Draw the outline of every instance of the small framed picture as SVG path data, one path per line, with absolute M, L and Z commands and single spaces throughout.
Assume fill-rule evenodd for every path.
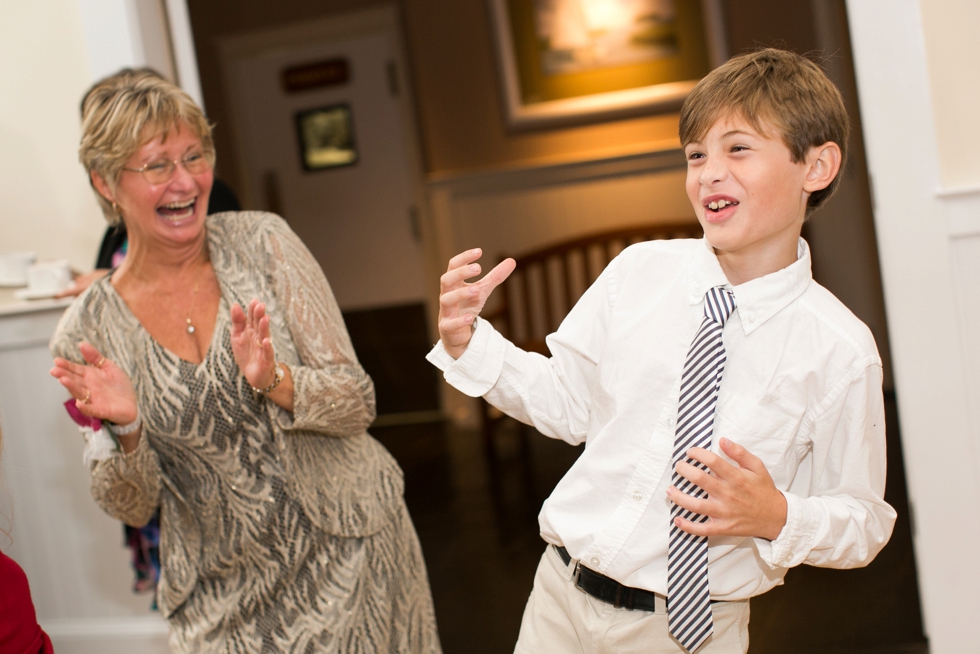
M 599 121 L 677 109 L 700 78 L 726 59 L 719 0 L 487 0 L 490 4 L 507 123 L 510 128 L 523 129 Z
M 351 107 L 347 104 L 339 104 L 326 107 L 301 111 L 296 113 L 295 118 L 299 138 L 302 166 L 306 171 L 315 171 L 353 165 L 359 157 L 355 145 Z

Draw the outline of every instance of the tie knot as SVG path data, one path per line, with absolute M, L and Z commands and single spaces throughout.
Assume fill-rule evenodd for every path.
M 706 317 L 723 326 L 734 310 L 736 305 L 733 293 L 723 287 L 719 286 L 708 290 L 705 296 L 705 302 L 704 313 Z

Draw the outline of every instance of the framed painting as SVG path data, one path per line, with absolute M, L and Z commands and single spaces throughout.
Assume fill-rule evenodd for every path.
M 352 165 L 357 162 L 358 154 L 355 146 L 351 107 L 345 103 L 331 106 L 301 111 L 295 114 L 295 119 L 299 139 L 302 167 L 308 171 L 315 171 Z
M 678 108 L 697 81 L 726 58 L 719 0 L 489 0 L 508 127 L 519 129 L 598 121 Z

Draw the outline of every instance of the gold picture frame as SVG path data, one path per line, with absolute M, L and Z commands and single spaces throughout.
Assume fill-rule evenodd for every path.
M 353 165 L 358 161 L 358 151 L 355 145 L 352 112 L 349 104 L 343 103 L 329 106 L 299 111 L 294 116 L 300 147 L 302 169 L 309 172 Z
M 677 109 L 700 78 L 727 58 L 719 0 L 489 0 L 507 124 L 511 129 L 527 129 L 600 121 Z

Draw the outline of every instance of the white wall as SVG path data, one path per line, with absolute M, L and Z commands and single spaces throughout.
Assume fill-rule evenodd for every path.
M 67 258 L 78 270 L 90 270 L 106 224 L 76 156 L 80 135 L 79 102 L 91 83 L 126 66 L 150 65 L 180 80 L 196 100 L 201 97 L 193 50 L 180 49 L 176 56 L 168 50 L 171 31 L 178 43 L 190 43 L 190 30 L 182 0 L 125 0 L 0 0 L 0 200 L 3 206 L 0 222 L 0 251 L 33 250 L 43 259 Z
M 980 186 L 980 123 L 977 119 L 980 108 L 980 48 L 976 48 L 976 31 L 980 23 L 980 4 L 974 0 L 930 0 L 919 2 L 921 12 L 931 93 L 935 115 L 941 177 L 944 188 Z
M 950 45 L 976 25 L 979 11 L 974 0 L 847 0 L 868 162 L 875 202 L 875 221 L 884 286 L 924 622 L 932 654 L 955 654 L 980 651 L 980 634 L 975 626 L 976 591 L 980 584 L 980 408 L 980 388 L 974 372 L 980 365 L 980 349 L 975 345 L 980 306 L 977 259 L 980 254 L 980 168 L 976 125 L 955 99 L 960 93 L 975 93 L 980 75 L 980 56 L 968 51 L 969 42 Z M 943 191 L 943 186 L 977 185 L 957 192 Z
M 77 0 L 0 0 L 0 182 L 0 201 L 3 207 L 0 219 L 0 250 L 34 250 L 43 258 L 67 258 L 79 269 L 91 269 L 105 223 L 77 157 L 77 149 L 80 136 L 79 100 L 91 82 L 84 30 Z

